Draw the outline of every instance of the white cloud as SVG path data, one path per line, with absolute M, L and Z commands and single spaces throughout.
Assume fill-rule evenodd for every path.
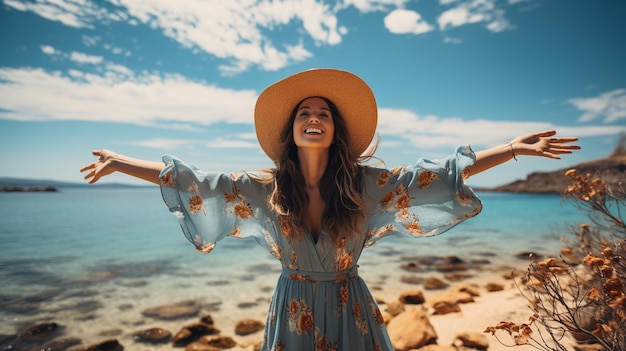
M 226 72 L 235 73 L 256 65 L 266 70 L 276 70 L 294 62 L 299 62 L 313 56 L 302 43 L 303 32 L 318 44 L 325 45 L 336 45 L 342 41 L 342 36 L 348 33 L 347 28 L 340 26 L 335 13 L 340 7 L 333 9 L 325 3 L 312 0 L 265 1 L 261 0 L 220 1 L 180 0 L 174 2 L 169 0 L 108 0 L 118 8 L 110 11 L 88 0 L 7 0 L 3 3 L 15 10 L 31 12 L 50 20 L 60 22 L 70 27 L 83 28 L 92 28 L 98 24 L 104 24 L 114 21 L 125 22 L 134 25 L 144 24 L 179 42 L 183 46 L 192 49 L 199 49 L 214 56 L 228 60 L 230 64 L 222 66 Z M 291 24 L 301 25 L 304 31 L 295 31 L 281 42 L 275 43 L 262 32 Z M 365 8 L 380 4 L 392 3 L 397 4 L 403 1 L 372 1 L 359 4 Z M 95 43 L 94 38 L 84 37 L 82 39 L 91 45 Z M 118 48 L 119 53 L 130 54 Z
M 72 52 L 70 55 L 69 59 L 75 62 L 80 63 L 95 64 L 93 65 L 99 64 L 103 61 L 103 57 L 99 56 L 94 56 L 78 52 Z
M 493 32 L 498 32 L 513 28 L 512 26 L 504 16 L 505 14 L 504 10 L 496 7 L 495 0 L 470 0 L 460 3 L 450 9 L 445 11 L 438 17 L 437 21 L 440 29 L 444 30 L 469 24 L 487 22 L 486 28 Z M 446 2 L 448 5 L 450 2 Z
M 111 70 L 99 75 L 73 70 L 66 72 L 47 72 L 41 69 L 24 69 L 0 68 L 0 105 L 5 110 L 0 114 L 3 119 L 26 121 L 49 121 L 70 120 L 133 124 L 198 132 L 205 131 L 206 126 L 222 123 L 236 123 L 252 127 L 253 119 L 252 113 L 257 96 L 256 92 L 249 90 L 236 91 L 190 80 L 177 75 L 163 76 L 147 73 L 136 75 L 126 68 L 118 65 L 115 71 Z M 498 144 L 521 134 L 556 128 L 563 135 L 586 136 L 613 135 L 619 131 L 613 126 L 597 126 L 563 127 L 544 122 L 470 120 L 454 117 L 445 118 L 432 115 L 419 115 L 411 111 L 391 108 L 380 108 L 378 133 L 423 148 L 454 147 L 462 140 L 473 145 L 486 146 Z M 211 141 L 194 141 L 171 139 L 159 139 L 140 141 L 136 145 L 166 149 L 194 146 L 242 148 L 257 148 L 255 133 L 246 132 Z M 571 99 L 571 103 L 586 111 L 593 111 L 595 117 L 605 114 L 607 119 L 624 118 L 626 89 L 620 89 L 589 99 Z
M 605 123 L 612 123 L 626 119 L 626 89 L 618 89 L 603 93 L 595 97 L 581 98 L 573 98 L 566 101 L 585 113 L 579 118 L 579 122 L 588 122 L 599 118 L 604 120 Z
M 314 41 L 316 45 L 336 45 L 342 42 L 344 36 L 349 34 L 348 28 L 340 23 L 337 13 L 351 6 L 362 12 L 382 11 L 389 12 L 383 21 L 390 32 L 402 34 L 420 34 L 435 30 L 434 26 L 425 21 L 420 14 L 403 8 L 410 1 L 406 0 L 346 0 L 335 4 L 316 0 L 288 0 L 278 1 L 256 0 L 221 1 L 183 0 L 108 0 L 107 8 L 89 0 L 5 0 L 4 4 L 16 10 L 32 12 L 45 18 L 78 28 L 93 28 L 113 22 L 123 22 L 132 25 L 144 25 L 174 40 L 192 51 L 202 51 L 227 61 L 219 66 L 224 75 L 233 75 L 254 67 L 272 71 L 309 59 L 314 54 L 308 49 L 307 39 Z M 440 4 L 454 7 L 442 13 L 437 20 L 440 29 L 444 30 L 472 23 L 484 22 L 488 31 L 497 32 L 512 28 L 509 22 L 504 16 L 504 10 L 495 7 L 495 0 L 440 0 Z M 116 54 L 131 56 L 129 51 L 104 44 L 105 48 Z M 103 39 L 83 35 L 82 39 L 85 45 L 91 46 Z M 274 32 L 278 29 L 284 29 L 279 40 L 267 36 L 268 31 Z
M 182 146 L 187 146 L 199 143 L 194 141 L 180 139 L 176 139 L 156 138 L 156 139 L 136 141 L 131 144 L 142 146 L 145 147 L 169 150 L 175 149 Z
M 65 74 L 58 72 L 47 72 L 41 69 L 24 69 L 0 68 L 0 104 L 5 110 L 1 115 L 3 119 L 30 121 L 77 120 L 86 121 L 101 121 L 186 129 L 222 122 L 233 123 L 252 123 L 252 113 L 257 96 L 256 92 L 249 90 L 236 91 L 189 80 L 179 75 L 161 76 L 147 73 L 137 76 L 128 76 L 129 70 L 122 73 L 124 67 L 116 66 L 117 71 L 107 71 L 102 76 L 73 70 Z
M 107 16 L 106 11 L 98 7 L 95 3 L 85 0 L 25 0 L 4 0 L 3 4 L 16 10 L 33 12 L 46 19 L 60 22 L 68 26 L 78 28 L 93 28 L 92 20 L 104 20 Z
M 457 146 L 460 142 L 482 147 L 497 145 L 520 135 L 555 129 L 561 136 L 575 136 L 580 137 L 587 136 L 614 135 L 616 131 L 615 127 L 603 126 L 582 126 L 578 127 L 564 126 L 559 126 L 546 122 L 506 121 L 497 121 L 481 119 L 475 120 L 466 120 L 455 117 L 444 118 L 432 115 L 422 116 L 407 110 L 382 108 L 379 111 L 379 122 L 377 134 L 404 139 L 413 146 L 427 148 L 452 147 Z
M 193 140 L 187 139 L 178 139 L 158 138 L 147 140 L 136 141 L 131 143 L 134 145 L 165 150 L 173 150 L 181 147 L 188 148 L 193 148 L 197 147 L 204 148 L 218 148 L 222 149 L 226 148 L 233 149 L 258 149 L 259 147 L 256 137 L 250 139 L 244 134 L 235 134 L 229 135 L 229 139 L 218 138 L 214 140 L 201 140 L 197 139 Z
M 230 60 L 231 64 L 222 66 L 225 71 L 232 74 L 247 69 L 252 65 L 256 65 L 266 70 L 276 70 L 294 62 L 299 62 L 311 56 L 302 44 L 290 44 L 286 41 L 277 45 L 263 34 L 263 30 L 271 30 L 278 27 L 300 22 L 305 32 L 317 43 L 331 45 L 341 42 L 341 29 L 338 25 L 336 16 L 327 5 L 310 0 L 286 1 L 231 1 L 209 2 L 193 0 L 182 0 L 174 2 L 167 0 L 116 0 L 119 5 L 126 8 L 131 17 L 162 32 L 188 48 L 198 48 L 217 57 Z
M 420 34 L 432 31 L 434 27 L 422 19 L 421 15 L 417 12 L 403 9 L 398 9 L 389 13 L 384 20 L 385 26 L 390 32 L 398 34 Z
M 43 45 L 42 44 L 41 49 L 44 54 L 50 55 L 54 55 L 56 52 L 55 48 L 51 46 L 47 45 Z
M 363 12 L 384 11 L 391 6 L 396 8 L 401 7 L 410 0 L 344 0 L 344 7 L 352 5 L 360 11 Z

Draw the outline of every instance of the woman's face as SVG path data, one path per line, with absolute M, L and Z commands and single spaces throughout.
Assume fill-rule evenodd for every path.
M 304 99 L 298 107 L 293 125 L 293 135 L 296 146 L 300 148 L 323 148 L 328 149 L 332 143 L 334 138 L 334 122 L 328 104 L 322 98 L 316 97 Z

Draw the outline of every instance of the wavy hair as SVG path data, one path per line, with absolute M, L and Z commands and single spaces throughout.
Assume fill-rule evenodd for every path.
M 319 183 L 319 189 L 326 206 L 322 218 L 322 230 L 334 237 L 343 231 L 349 234 L 358 232 L 365 215 L 365 205 L 362 196 L 364 186 L 363 175 L 364 170 L 360 163 L 363 158 L 352 153 L 349 147 L 350 136 L 344 119 L 335 105 L 327 98 L 321 97 L 328 105 L 334 122 L 335 132 L 329 152 L 329 157 L 327 167 Z M 281 155 L 276 162 L 276 168 L 272 170 L 274 187 L 269 197 L 269 203 L 271 207 L 279 216 L 282 223 L 288 224 L 293 233 L 303 233 L 308 197 L 304 188 L 304 177 L 300 171 L 297 147 L 294 140 L 293 127 L 298 108 L 304 99 L 295 106 L 289 120 L 281 132 L 280 141 L 283 146 Z

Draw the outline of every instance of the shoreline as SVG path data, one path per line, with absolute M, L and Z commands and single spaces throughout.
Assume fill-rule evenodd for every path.
M 251 267 L 245 267 L 227 276 L 196 277 L 192 275 L 174 274 L 166 276 L 158 275 L 149 279 L 133 278 L 106 279 L 106 273 L 92 278 L 106 280 L 94 290 L 83 289 L 63 298 L 52 301 L 40 316 L 21 315 L 20 320 L 11 321 L 23 328 L 42 323 L 57 323 L 60 327 L 38 342 L 74 338 L 80 339 L 81 346 L 93 345 L 108 340 L 116 340 L 127 350 L 182 350 L 170 343 L 143 343 L 135 341 L 134 333 L 160 327 L 175 336 L 184 326 L 192 324 L 209 315 L 222 336 L 230 337 L 236 344 L 232 351 L 250 351 L 262 340 L 263 330 L 243 336 L 234 333 L 238 322 L 249 319 L 264 323 L 268 306 L 279 271 L 276 264 L 261 262 Z M 513 280 L 504 277 L 515 271 L 525 271 L 528 262 L 514 257 L 493 260 L 448 256 L 417 256 L 412 258 L 384 261 L 380 264 L 365 264 L 359 269 L 361 275 L 378 301 L 381 312 L 388 318 L 390 307 L 398 302 L 401 295 L 408 291 L 421 290 L 425 300 L 424 304 L 404 307 L 425 309 L 429 320 L 436 332 L 438 345 L 452 345 L 459 334 L 464 332 L 482 334 L 486 337 L 491 351 L 506 349 L 492 335 L 483 333 L 486 327 L 495 325 L 501 321 L 525 323 L 531 315 L 527 301 L 522 297 Z M 473 285 L 479 293 L 472 302 L 458 304 L 461 311 L 444 314 L 434 314 L 432 302 L 451 292 L 459 285 Z M 190 315 L 171 319 L 160 319 L 146 316 L 145 311 L 159 307 L 186 304 L 195 306 Z M 426 261 L 436 259 L 451 260 L 463 262 L 467 269 L 446 273 L 429 266 L 420 270 L 413 270 L 410 263 L 415 259 Z M 448 285 L 438 288 L 426 288 L 425 278 L 435 278 Z M 1 331 L 0 345 L 6 345 L 10 331 L 5 326 Z M 501 290 L 490 292 L 486 289 L 489 284 L 500 286 Z M 529 345 L 515 349 L 530 350 Z M 507 342 L 509 335 L 500 335 Z M 67 350 L 80 350 L 76 346 Z

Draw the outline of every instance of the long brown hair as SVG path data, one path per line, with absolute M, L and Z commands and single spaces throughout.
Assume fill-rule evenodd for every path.
M 362 198 L 363 184 L 363 168 L 359 163 L 360 155 L 352 154 L 349 147 L 350 136 L 344 119 L 334 104 L 324 97 L 320 97 L 328 104 L 334 122 L 335 132 L 329 152 L 329 157 L 327 167 L 319 183 L 319 189 L 326 206 L 322 219 L 322 229 L 333 237 L 344 231 L 348 234 L 358 232 L 364 216 L 365 204 Z M 300 171 L 297 147 L 294 140 L 293 131 L 293 124 L 302 99 L 295 107 L 291 113 L 289 121 L 281 132 L 282 153 L 276 163 L 276 168 L 274 172 L 274 189 L 269 198 L 269 202 L 273 210 L 277 212 L 282 223 L 288 224 L 293 234 L 302 233 L 308 197 L 303 186 L 304 178 Z

